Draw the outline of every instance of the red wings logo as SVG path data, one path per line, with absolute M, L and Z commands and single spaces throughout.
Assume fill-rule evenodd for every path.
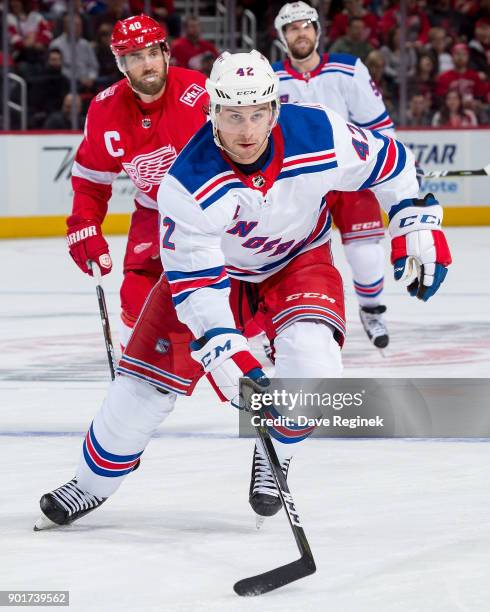
M 147 193 L 155 186 L 159 185 L 170 167 L 177 156 L 176 150 L 172 145 L 168 145 L 152 152 L 136 156 L 131 162 L 127 162 L 122 164 L 129 177 L 140 191 Z

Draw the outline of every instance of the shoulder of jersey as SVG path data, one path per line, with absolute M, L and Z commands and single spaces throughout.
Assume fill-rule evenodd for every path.
M 202 73 L 198 71 L 181 67 L 175 66 L 170 66 L 168 74 L 176 81 L 178 82 L 190 84 L 191 83 L 197 83 L 204 86 L 206 80 L 206 76 Z
M 207 93 L 205 88 L 206 76 L 202 73 L 194 70 L 178 67 L 170 66 L 168 75 L 169 83 L 176 94 L 179 95 L 179 102 L 184 106 L 192 107 L 199 104 L 207 103 Z
M 283 104 L 280 111 L 279 122 L 282 131 L 284 142 L 284 166 L 291 167 L 299 164 L 306 167 L 312 164 L 327 164 L 329 168 L 337 166 L 334 147 L 333 128 L 327 109 L 320 105 Z
M 112 109 L 114 105 L 120 105 L 122 99 L 128 96 L 128 93 L 132 98 L 132 93 L 125 78 L 123 78 L 97 94 L 93 100 L 92 100 L 90 105 L 93 110 L 97 109 L 97 112 L 102 112 L 106 110 Z
M 192 195 L 200 202 L 199 194 L 205 189 L 206 185 L 228 179 L 236 176 L 223 158 L 219 149 L 214 142 L 211 122 L 209 120 L 197 131 L 178 156 L 167 173 L 172 176 Z
M 338 73 L 353 76 L 355 71 L 355 67 L 358 57 L 345 53 L 329 53 L 326 62 L 322 68 L 320 73 Z
M 280 72 L 278 71 L 284 70 L 284 61 L 282 60 L 274 62 L 271 65 L 273 69 L 274 72 Z

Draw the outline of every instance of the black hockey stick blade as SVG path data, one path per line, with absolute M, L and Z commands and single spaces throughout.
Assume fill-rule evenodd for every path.
M 241 596 L 257 596 L 271 591 L 312 574 L 316 571 L 316 567 L 311 550 L 304 531 L 285 477 L 283 473 L 275 450 L 269 434 L 265 425 L 254 425 L 258 439 L 262 444 L 278 490 L 280 499 L 287 516 L 290 527 L 301 555 L 300 559 L 258 575 L 238 581 L 234 586 L 234 591 Z M 246 407 L 250 406 L 251 393 L 262 393 L 264 389 L 249 379 L 242 379 L 241 388 Z
M 240 580 L 233 587 L 235 592 L 241 596 L 254 596 L 261 595 L 291 583 L 312 574 L 316 571 L 315 563 L 311 555 L 304 554 L 301 558 L 295 561 L 258 575 Z

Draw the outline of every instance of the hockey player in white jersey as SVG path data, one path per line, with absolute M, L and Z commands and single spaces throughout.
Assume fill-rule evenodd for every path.
M 273 67 L 280 79 L 279 91 L 281 102 L 319 103 L 338 112 L 343 118 L 364 129 L 377 130 L 386 136 L 394 137 L 394 125 L 388 114 L 380 94 L 361 59 L 348 54 L 319 54 L 317 48 L 320 35 L 320 25 L 317 11 L 303 1 L 286 4 L 281 8 L 274 22 L 278 37 L 288 57 L 285 61 L 276 62 Z M 388 345 L 389 335 L 383 315 L 387 308 L 382 302 L 385 254 L 381 241 L 384 236 L 384 225 L 379 205 L 373 193 L 368 190 L 351 193 L 338 191 L 330 192 L 326 198 L 335 224 L 339 228 L 347 259 L 351 267 L 354 287 L 360 307 L 359 312 L 364 329 L 374 345 L 381 349 Z
M 413 155 L 401 143 L 346 122 L 331 110 L 278 103 L 278 80 L 267 60 L 257 52 L 220 55 L 205 86 L 210 94 L 210 121 L 199 130 L 174 162 L 158 191 L 161 220 L 161 255 L 165 273 L 150 294 L 118 366 L 116 379 L 87 433 L 75 479 L 40 498 L 42 513 L 35 529 L 68 524 L 101 505 L 135 467 L 153 433 L 173 409 L 177 395 L 190 395 L 200 377 L 206 375 L 221 399 L 239 405 L 238 379 L 244 375 L 262 384 L 267 383 L 259 362 L 255 359 L 242 332 L 253 318 L 276 347 L 276 375 L 281 378 L 327 378 L 341 375 L 341 351 L 345 330 L 342 282 L 330 255 L 330 214 L 323 195 L 331 190 L 373 189 L 389 216 L 395 279 L 405 278 L 415 260 L 418 273 L 408 289 L 410 294 L 426 301 L 439 289 L 452 259 L 441 227 L 442 208 L 432 196 L 419 200 Z M 274 515 L 281 505 L 262 449 L 255 449 L 249 498 L 252 508 L 260 515 Z M 310 434 L 311 430 L 270 428 L 285 472 L 288 468 L 292 444 Z

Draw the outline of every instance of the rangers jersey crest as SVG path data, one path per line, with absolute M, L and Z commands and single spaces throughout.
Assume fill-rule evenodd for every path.
M 145 193 L 149 192 L 153 186 L 158 186 L 161 182 L 163 178 L 177 156 L 176 149 L 171 145 L 166 145 L 155 151 L 137 156 L 130 162 L 123 162 L 122 165 L 130 178 L 139 190 Z

